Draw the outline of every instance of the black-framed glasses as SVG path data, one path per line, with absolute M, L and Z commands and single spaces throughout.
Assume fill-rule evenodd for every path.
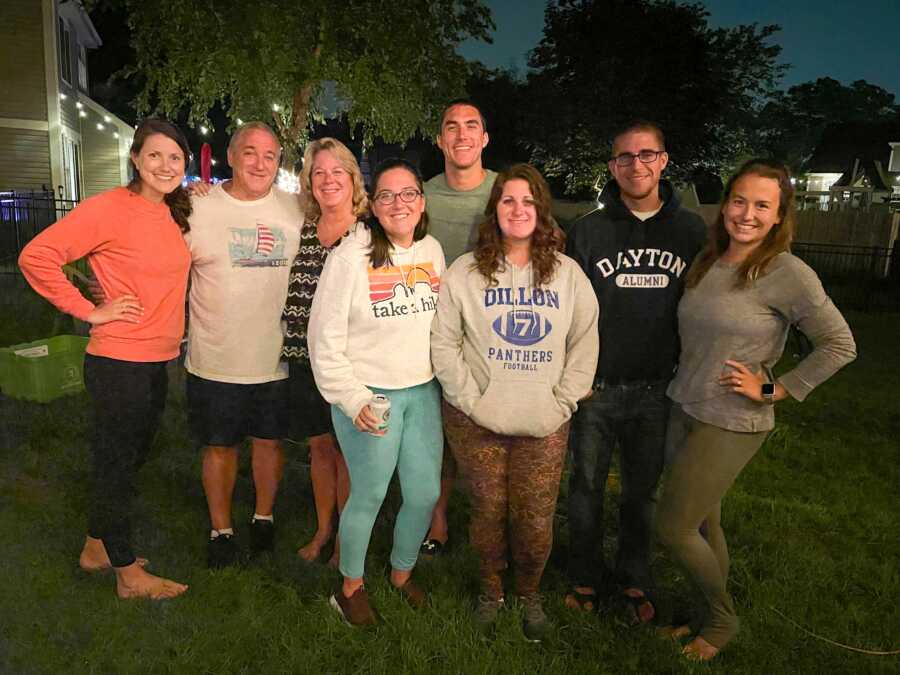
M 375 195 L 374 200 L 380 204 L 387 206 L 393 204 L 398 196 L 403 203 L 410 203 L 416 200 L 422 193 L 420 190 L 409 188 L 396 193 L 389 190 L 384 190 Z
M 665 150 L 657 150 L 643 149 L 636 153 L 621 153 L 611 159 L 615 162 L 617 166 L 623 167 L 632 165 L 636 159 L 640 159 L 641 163 L 648 164 L 656 160 Z

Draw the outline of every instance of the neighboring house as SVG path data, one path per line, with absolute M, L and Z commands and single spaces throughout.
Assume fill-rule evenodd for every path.
M 900 208 L 900 122 L 889 123 L 849 123 L 833 125 L 827 128 L 820 142 L 806 166 L 806 183 L 804 192 L 798 192 L 798 202 L 802 207 L 823 209 L 868 207 L 874 205 L 889 205 Z
M 90 98 L 86 50 L 99 48 L 101 40 L 80 0 L 1 0 L 0 5 L 0 126 L 0 192 L 53 191 L 57 199 L 79 200 L 128 182 L 128 153 L 134 129 Z

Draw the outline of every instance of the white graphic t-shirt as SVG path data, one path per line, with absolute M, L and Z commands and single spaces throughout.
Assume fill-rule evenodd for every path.
M 196 376 L 215 381 L 248 384 L 268 382 L 287 378 L 287 366 L 280 358 L 283 335 L 281 317 L 286 298 L 291 264 L 297 252 L 302 216 L 297 196 L 273 188 L 266 197 L 253 201 L 241 201 L 230 196 L 219 184 L 207 196 L 193 199 L 193 213 L 190 219 L 191 231 L 185 236 L 192 255 L 188 352 L 185 364 L 188 371 Z

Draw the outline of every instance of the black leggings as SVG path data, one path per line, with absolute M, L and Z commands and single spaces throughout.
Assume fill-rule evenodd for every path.
M 88 522 L 88 535 L 102 540 L 113 567 L 123 567 L 136 561 L 130 545 L 131 531 L 130 514 L 137 472 L 145 461 L 164 408 L 168 382 L 165 362 L 134 362 L 118 360 L 86 354 L 84 365 L 84 376 L 86 387 L 92 399 L 95 419 L 92 449 L 92 502 Z

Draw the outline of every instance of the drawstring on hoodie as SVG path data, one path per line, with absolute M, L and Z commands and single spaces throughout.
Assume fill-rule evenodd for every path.
M 511 291 L 514 316 L 518 316 L 518 309 L 517 294 L 514 292 L 519 289 L 516 277 L 516 265 L 511 262 L 504 253 L 503 260 L 505 266 L 511 268 Z M 533 262 L 530 258 L 528 262 L 529 272 L 529 280 L 526 290 L 532 297 L 530 302 L 526 311 L 531 315 L 532 321 L 534 320 L 533 300 L 534 278 L 534 269 Z

